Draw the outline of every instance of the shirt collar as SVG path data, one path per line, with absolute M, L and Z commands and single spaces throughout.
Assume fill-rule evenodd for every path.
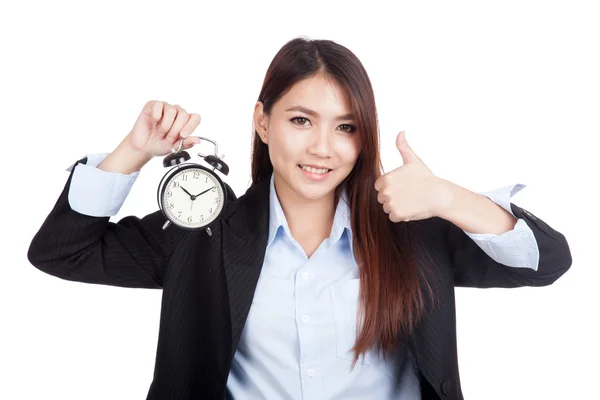
M 344 232 L 348 232 L 346 237 L 349 242 L 350 248 L 353 251 L 352 238 L 352 233 L 350 219 L 350 209 L 348 205 L 348 197 L 345 188 L 341 194 L 335 213 L 330 238 L 330 245 L 333 245 L 342 239 Z M 269 247 L 274 240 L 280 228 L 291 238 L 292 236 L 284 213 L 274 187 L 274 173 L 272 173 L 270 179 L 269 206 L 269 229 L 267 247 Z

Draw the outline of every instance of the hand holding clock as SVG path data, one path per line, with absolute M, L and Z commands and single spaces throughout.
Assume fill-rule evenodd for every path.
M 131 149 L 135 151 L 139 154 L 148 158 L 169 154 L 175 143 L 184 138 L 182 149 L 189 149 L 194 145 L 200 143 L 200 138 L 189 135 L 196 129 L 200 123 L 201 119 L 200 115 L 195 113 L 189 113 L 179 105 L 172 105 L 163 101 L 151 100 L 145 104 L 134 125 L 131 131 L 127 136 L 125 141 Z
M 159 207 L 167 219 L 162 228 L 164 230 L 171 224 L 177 225 L 181 228 L 190 230 L 203 229 L 211 236 L 210 226 L 222 213 L 227 202 L 227 194 L 226 185 L 213 170 L 227 175 L 230 168 L 217 156 L 217 143 L 207 138 L 215 147 L 215 155 L 201 156 L 214 170 L 210 169 L 195 163 L 185 163 L 185 155 L 189 160 L 189 154 L 184 151 L 201 142 L 199 137 L 190 136 L 200 123 L 200 115 L 188 112 L 178 105 L 172 105 L 162 101 L 152 100 L 145 104 L 132 129 L 115 149 L 97 166 L 100 170 L 129 174 L 139 170 L 155 156 L 166 156 L 162 166 L 173 166 L 177 163 L 177 168 L 171 168 L 160 181 L 157 193 L 157 200 Z M 174 192 L 187 180 L 189 172 L 191 180 L 200 179 L 213 186 L 194 196 L 189 190 L 182 188 L 187 196 L 173 196 Z M 204 197 L 202 202 L 196 202 L 196 207 L 193 207 L 195 198 L 209 192 L 213 193 Z M 195 185 L 187 187 L 194 192 L 205 186 Z M 174 156 L 175 163 L 166 163 L 167 157 Z M 187 203 L 188 196 L 191 201 Z

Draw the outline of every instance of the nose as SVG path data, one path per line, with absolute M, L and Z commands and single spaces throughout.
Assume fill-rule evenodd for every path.
M 311 142 L 309 148 L 309 153 L 313 154 L 320 157 L 325 158 L 330 157 L 332 153 L 331 139 L 331 135 L 326 128 L 322 127 L 316 127 L 312 132 Z

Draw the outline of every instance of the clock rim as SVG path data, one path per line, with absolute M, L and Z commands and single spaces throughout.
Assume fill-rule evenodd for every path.
M 225 210 L 228 199 L 227 190 L 224 182 L 216 173 L 208 168 L 199 164 L 193 163 L 182 163 L 171 168 L 162 178 L 158 188 L 157 197 L 159 208 L 164 216 L 174 225 L 184 230 L 193 231 L 205 230 L 206 228 L 211 227 L 220 220 L 221 216 Z M 193 168 L 203 170 L 215 177 L 222 188 L 223 194 L 223 205 L 214 220 L 205 225 L 193 227 L 185 226 L 173 220 L 164 210 L 164 205 L 162 201 L 164 192 L 169 181 L 178 173 L 184 170 Z

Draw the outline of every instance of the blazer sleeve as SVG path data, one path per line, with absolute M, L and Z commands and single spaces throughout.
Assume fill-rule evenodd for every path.
M 164 270 L 170 255 L 178 242 L 186 232 L 173 226 L 163 231 L 162 227 L 166 219 L 160 210 L 140 218 L 136 216 L 127 216 L 116 222 L 110 222 L 108 216 L 101 217 L 85 215 L 73 210 L 69 204 L 68 197 L 69 190 L 75 168 L 73 168 L 62 193 L 30 244 L 27 255 L 31 264 L 45 273 L 67 280 L 88 283 L 134 288 L 162 288 Z M 74 164 L 87 163 L 87 156 Z
M 527 224 L 531 229 L 537 242 L 539 251 L 539 263 L 537 271 L 530 268 L 516 268 L 498 263 L 483 251 L 465 232 L 449 221 L 439 218 L 442 225 L 442 230 L 446 248 L 450 256 L 455 286 L 464 287 L 489 288 L 495 287 L 508 288 L 527 286 L 546 286 L 552 284 L 570 268 L 572 261 L 569 245 L 564 235 L 552 228 L 541 219 L 511 202 L 510 206 L 516 218 L 524 219 Z

